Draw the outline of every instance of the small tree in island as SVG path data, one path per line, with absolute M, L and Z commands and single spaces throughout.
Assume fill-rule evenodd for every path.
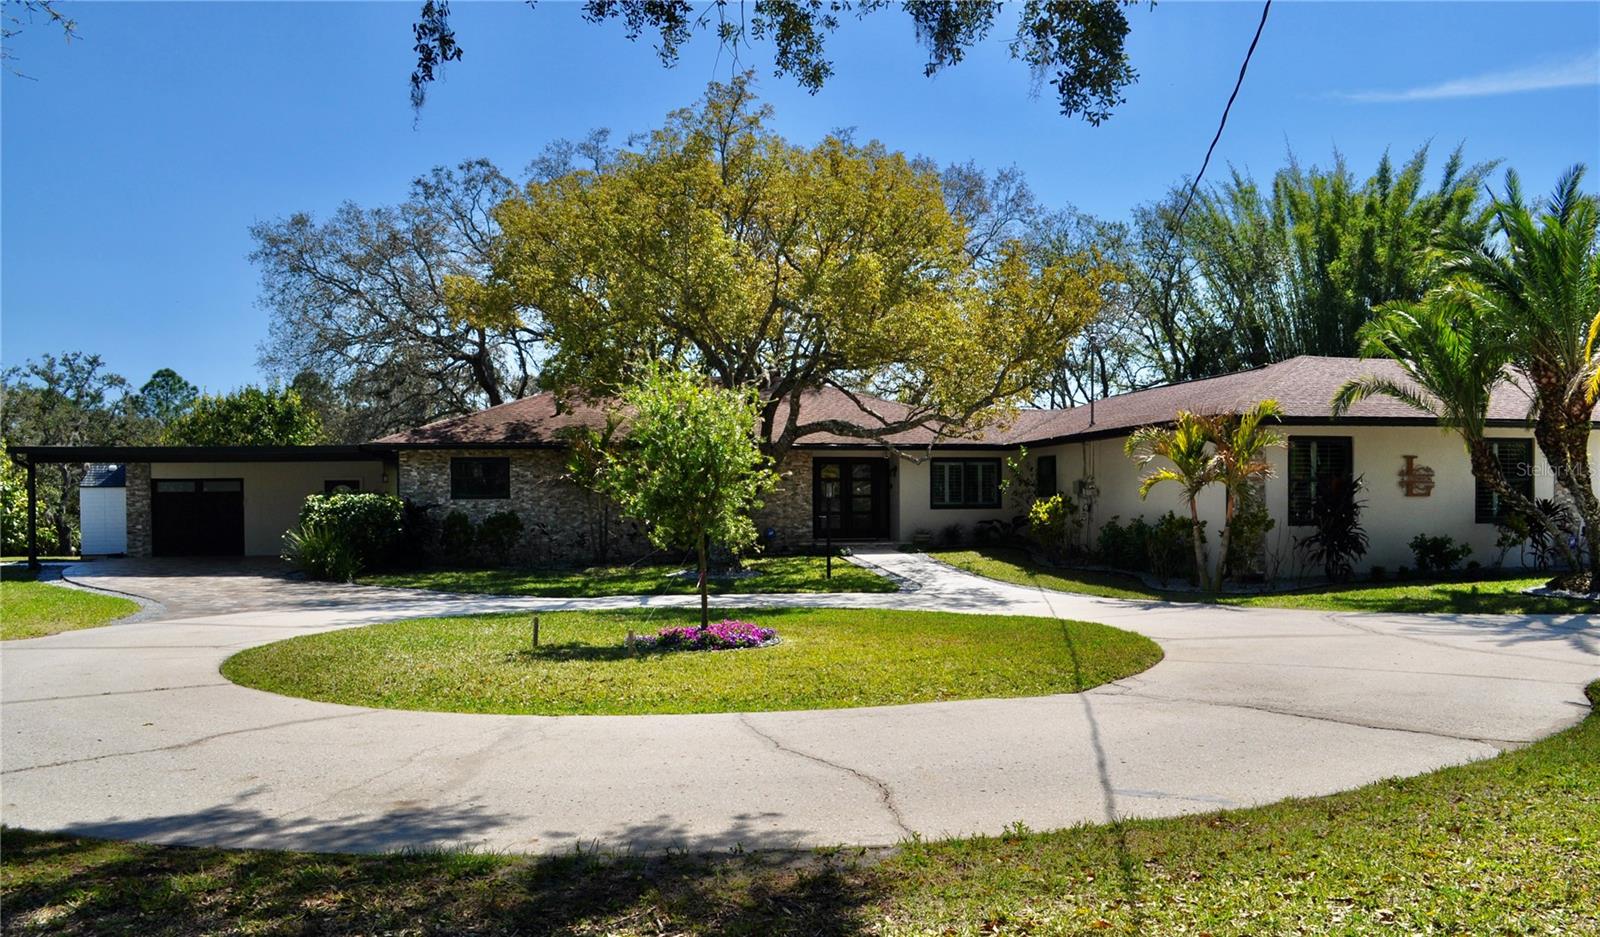
M 758 534 L 751 515 L 777 480 L 754 437 L 760 414 L 754 390 L 723 388 L 692 374 L 651 368 L 621 397 L 629 413 L 625 444 L 606 456 L 602 482 L 624 514 L 647 522 L 650 541 L 662 549 L 693 549 L 696 553 L 702 627 L 708 624 L 708 545 L 712 539 L 736 552 L 752 546 Z

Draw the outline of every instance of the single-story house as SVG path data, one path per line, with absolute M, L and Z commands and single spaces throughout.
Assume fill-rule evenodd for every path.
M 782 479 L 756 518 L 769 550 L 808 550 L 819 542 L 939 540 L 953 525 L 969 535 L 981 521 L 1010 521 L 1020 509 L 1001 489 L 1007 461 L 1025 450 L 1038 492 L 1064 492 L 1081 505 L 1089 544 L 1106 522 L 1188 511 L 1175 485 L 1158 486 L 1142 501 L 1137 493 L 1142 470 L 1123 453 L 1126 437 L 1140 426 L 1168 422 L 1180 411 L 1238 412 L 1267 397 L 1279 401 L 1287 446 L 1269 453 L 1275 472 L 1262 493 L 1275 526 L 1265 548 L 1280 573 L 1296 573 L 1295 539 L 1309 534 L 1316 480 L 1331 474 L 1363 477 L 1361 521 L 1371 542 L 1361 567 L 1410 565 L 1409 541 L 1417 534 L 1446 535 L 1470 545 L 1478 562 L 1494 562 L 1500 499 L 1474 481 L 1460 439 L 1428 417 L 1387 398 L 1368 399 L 1334 420 L 1328 403 L 1342 382 L 1362 374 L 1401 375 L 1394 361 L 1304 356 L 1248 371 L 1131 392 L 1069 409 L 1023 411 L 973 437 L 939 438 L 931 428 L 904 432 L 882 444 L 828 433 L 802 437 L 778 468 Z M 338 490 L 386 491 L 439 512 L 458 510 L 477 520 L 501 511 L 517 512 L 538 555 L 578 562 L 589 558 L 600 535 L 594 501 L 566 475 L 565 428 L 604 425 L 604 407 L 540 394 L 353 446 L 263 448 L 235 447 L 14 447 L 13 454 L 26 462 L 107 462 L 126 466 L 126 552 L 132 555 L 275 554 L 305 495 Z M 1500 389 L 1489 412 L 1492 437 L 1510 478 L 1537 499 L 1555 495 L 1553 479 L 1527 424 L 1528 399 L 1517 388 Z M 850 396 L 826 389 L 803 398 L 801 420 L 842 419 L 869 426 L 877 422 Z M 622 555 L 647 549 L 635 523 L 612 518 L 608 541 Z M 1215 487 L 1202 494 L 1201 515 L 1213 532 L 1222 524 L 1223 492 Z M 894 402 L 868 399 L 863 404 L 889 420 L 902 411 Z M 1595 436 L 1590 460 L 1600 467 L 1600 436 Z

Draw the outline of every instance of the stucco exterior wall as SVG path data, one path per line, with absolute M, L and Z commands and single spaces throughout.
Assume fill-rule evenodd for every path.
M 1495 524 L 1474 522 L 1475 484 L 1463 446 L 1456 434 L 1425 426 L 1286 426 L 1279 429 L 1289 436 L 1350 436 L 1354 472 L 1364 478 L 1362 524 L 1369 537 L 1369 552 L 1357 565 L 1358 573 L 1366 573 L 1376 564 L 1392 573 L 1400 566 L 1415 566 L 1409 543 L 1416 534 L 1447 535 L 1474 548 L 1472 559 L 1488 567 L 1498 559 Z M 1090 505 L 1088 535 L 1091 546 L 1101 527 L 1114 516 L 1125 522 L 1140 515 L 1151 521 L 1169 509 L 1185 517 L 1189 507 L 1175 485 L 1166 482 L 1153 488 L 1145 501 L 1137 496 L 1142 470 L 1123 453 L 1124 437 L 1029 450 L 1031 454 L 1056 454 L 1063 490 L 1072 495 L 1077 479 L 1093 476 L 1099 495 Z M 1267 550 L 1273 555 L 1280 576 L 1316 575 L 1294 543 L 1312 532 L 1310 527 L 1288 526 L 1287 448 L 1276 448 L 1268 454 L 1275 473 L 1265 486 L 1267 508 L 1276 525 L 1268 536 Z M 1407 497 L 1398 478 L 1406 455 L 1416 456 L 1416 464 L 1433 468 L 1435 485 L 1429 497 Z M 1214 562 L 1224 507 L 1222 490 L 1214 485 L 1199 498 L 1200 517 L 1207 522 L 1208 549 Z M 1548 464 L 1534 446 L 1535 497 L 1552 498 L 1556 489 Z M 1494 429 L 1493 438 L 1532 438 L 1526 429 Z M 1600 458 L 1600 439 L 1591 440 L 1591 463 Z
M 925 532 L 936 543 L 942 542 L 944 531 L 952 525 L 960 525 L 964 538 L 971 538 L 976 524 L 989 520 L 1008 520 L 1019 512 L 1006 495 L 1002 494 L 1000 504 L 993 508 L 936 508 L 931 503 L 931 459 L 997 459 L 1001 461 L 1001 478 L 1005 477 L 1004 460 L 1016 454 L 1014 450 L 997 449 L 993 450 L 959 450 L 937 451 L 930 457 L 924 449 L 913 456 L 906 454 L 898 461 L 897 484 L 891 484 L 891 498 L 895 508 L 891 531 L 894 539 L 904 542 L 912 541 Z
M 282 549 L 282 535 L 295 525 L 306 495 L 323 493 L 325 480 L 360 479 L 362 491 L 385 491 L 384 466 L 380 460 L 339 462 L 151 463 L 146 478 L 138 479 L 135 464 L 128 467 L 129 555 L 149 555 L 149 492 L 151 479 L 241 478 L 243 485 L 245 555 L 278 555 Z M 136 535 L 137 520 L 143 518 L 144 530 Z

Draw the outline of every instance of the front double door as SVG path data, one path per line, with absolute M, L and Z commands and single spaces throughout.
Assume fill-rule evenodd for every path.
M 888 462 L 883 459 L 815 459 L 813 466 L 814 537 L 819 540 L 865 540 L 886 539 L 889 535 L 888 484 Z

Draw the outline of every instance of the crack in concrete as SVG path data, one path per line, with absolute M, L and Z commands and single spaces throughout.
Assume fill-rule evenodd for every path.
M 1186 703 L 1219 708 L 1239 709 L 1373 730 L 1419 735 L 1481 744 L 1499 751 L 1528 744 L 1528 739 L 1498 739 L 1455 734 L 1427 729 L 1374 723 L 1253 704 L 1162 695 L 1136 691 L 1116 682 L 1101 686 L 1116 686 L 1124 692 L 1101 694 L 1108 697 L 1128 697 L 1161 702 Z
M 221 732 L 169 745 L 128 751 L 107 753 L 98 755 L 3 770 L 0 774 L 10 775 L 124 757 L 170 751 L 176 751 L 198 746 L 218 739 L 304 724 L 351 718 L 373 714 L 380 711 L 368 709 L 352 713 L 344 713 L 284 721 L 271 724 Z
M 742 713 L 737 715 L 741 724 L 754 735 L 768 743 L 775 749 L 843 772 L 874 787 L 877 791 L 880 800 L 895 824 L 908 840 L 918 835 L 907 823 L 888 784 L 875 776 L 846 765 L 786 745 L 770 734 L 756 727 L 750 720 L 748 714 Z
M 2 701 L 0 705 L 11 706 L 32 703 L 74 700 L 115 696 L 148 694 L 191 689 L 233 686 L 232 682 L 224 681 L 168 686 L 144 689 L 109 691 L 105 692 L 18 699 Z

